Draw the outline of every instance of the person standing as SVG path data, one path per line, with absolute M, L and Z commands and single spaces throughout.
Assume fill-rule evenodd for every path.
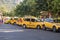
M 43 16 L 41 17 L 41 21 L 44 21 L 45 20 Z
M 0 16 L 0 24 L 4 23 L 3 22 L 3 18 L 4 17 Z

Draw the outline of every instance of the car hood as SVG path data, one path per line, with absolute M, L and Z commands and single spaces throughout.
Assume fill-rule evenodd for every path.
M 60 23 L 54 23 L 55 25 L 60 26 Z

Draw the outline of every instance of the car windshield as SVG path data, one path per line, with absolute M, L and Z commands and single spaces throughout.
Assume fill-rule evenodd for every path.
M 45 21 L 48 22 L 54 22 L 52 18 L 46 18 Z
M 41 22 L 41 20 L 37 18 L 36 19 L 37 22 Z

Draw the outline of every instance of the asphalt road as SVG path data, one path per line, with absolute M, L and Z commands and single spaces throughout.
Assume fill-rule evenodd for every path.
M 16 25 L 4 24 L 0 24 L 0 40 L 60 40 L 60 33 L 58 32 L 59 33 L 55 33 L 51 31 L 47 31 L 35 29 L 23 29 L 23 28 Z

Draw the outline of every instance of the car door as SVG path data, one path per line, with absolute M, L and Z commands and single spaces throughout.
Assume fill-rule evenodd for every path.
M 37 24 L 36 20 L 32 18 L 31 21 L 30 26 L 31 28 L 35 28 Z
M 46 22 L 44 23 L 47 28 L 51 28 L 52 24 L 50 22 Z
M 30 18 L 24 18 L 24 24 L 28 27 L 30 27 L 30 21 L 31 23 Z
M 48 18 L 49 19 L 46 19 L 44 23 L 47 28 L 52 28 L 53 24 L 53 20 Z

